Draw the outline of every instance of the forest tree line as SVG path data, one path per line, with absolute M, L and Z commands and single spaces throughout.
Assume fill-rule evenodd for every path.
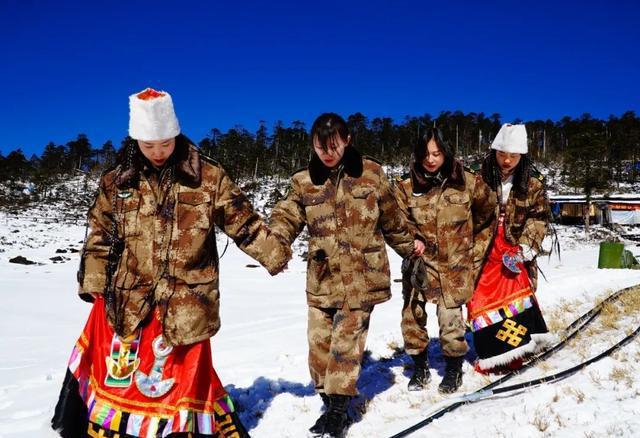
M 575 118 L 567 117 L 557 120 L 512 121 L 512 123 L 526 123 L 529 140 L 529 151 L 534 161 L 561 163 L 568 184 L 587 193 L 611 188 L 623 182 L 636 182 L 640 176 L 636 163 L 640 162 L 640 118 L 631 110 L 619 116 L 611 116 L 607 119 L 597 119 L 588 114 Z M 374 157 L 388 164 L 399 165 L 408 164 L 413 147 L 424 134 L 425 130 L 434 125 L 442 129 L 446 139 L 464 161 L 477 159 L 486 152 L 503 121 L 499 114 L 469 113 L 445 111 L 436 116 L 427 114 L 418 117 L 408 116 L 399 123 L 388 117 L 370 119 L 358 112 L 347 117 L 351 132 L 353 145 L 363 153 Z M 203 139 L 191 139 L 207 155 L 219 161 L 235 180 L 277 175 L 283 178 L 307 164 L 311 151 L 308 128 L 303 122 L 295 121 L 288 126 L 279 121 L 270 129 L 261 121 L 255 133 L 241 126 L 236 126 L 224 132 L 214 127 Z M 103 170 L 112 166 L 118 149 L 128 142 L 126 137 L 115 145 L 111 140 L 99 146 L 93 144 L 86 135 L 81 134 L 64 144 L 48 143 L 40 156 L 34 154 L 28 158 L 18 149 L 0 157 L 0 181 L 10 188 L 19 186 L 21 182 L 29 181 L 37 192 L 42 192 L 48 184 L 65 179 L 70 175 L 83 173 L 97 177 Z

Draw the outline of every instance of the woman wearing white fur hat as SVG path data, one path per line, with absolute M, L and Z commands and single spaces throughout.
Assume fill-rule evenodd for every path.
M 233 404 L 213 368 L 209 338 L 219 330 L 218 256 L 215 245 L 215 225 L 232 238 L 238 247 L 261 263 L 273 274 L 283 269 L 290 257 L 290 250 L 277 242 L 244 195 L 218 164 L 200 155 L 196 147 L 181 133 L 169 93 L 147 89 L 130 97 L 130 140 L 121 151 L 115 167 L 102 176 L 97 197 L 87 217 L 90 228 L 83 251 L 78 275 L 80 298 L 94 303 L 85 328 L 73 351 L 52 425 L 64 438 L 87 437 L 184 437 L 203 438 L 248 436 L 234 411 Z
M 491 150 L 482 165 L 482 175 L 486 183 L 496 192 L 498 203 L 492 242 L 473 296 L 467 305 L 468 317 L 478 358 L 475 369 L 481 372 L 489 372 L 507 368 L 512 369 L 520 366 L 524 356 L 536 352 L 553 339 L 548 331 L 535 296 L 537 281 L 537 268 L 536 259 L 547 231 L 550 219 L 550 210 L 542 175 L 535 169 L 528 155 L 527 135 L 525 125 L 504 124 L 493 141 Z

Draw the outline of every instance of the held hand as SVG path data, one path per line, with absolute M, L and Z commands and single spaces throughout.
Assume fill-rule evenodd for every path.
M 288 260 L 285 264 L 275 268 L 272 268 L 268 269 L 268 271 L 271 276 L 275 276 L 287 270 L 288 268 Z
M 531 247 L 525 244 L 520 244 L 519 247 L 520 247 L 520 251 L 519 251 L 524 261 L 528 262 L 534 259 L 536 254 L 534 251 Z
M 416 239 L 415 241 L 414 239 L 414 246 L 413 255 L 416 256 L 421 256 L 424 252 L 426 248 L 424 243 L 420 240 Z

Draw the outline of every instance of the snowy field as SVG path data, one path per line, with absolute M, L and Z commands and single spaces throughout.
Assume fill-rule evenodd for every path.
M 76 297 L 75 275 L 79 257 L 73 250 L 80 249 L 85 230 L 82 226 L 12 218 L 0 216 L 0 438 L 44 438 L 56 436 L 48 428 L 72 346 L 83 327 L 90 306 Z M 320 413 L 321 401 L 314 393 L 307 370 L 305 262 L 297 255 L 285 273 L 271 278 L 264 269 L 246 267 L 254 262 L 231 244 L 221 261 L 222 329 L 212 340 L 214 365 L 240 411 L 243 422 L 254 437 L 303 437 Z M 637 436 L 640 429 L 640 338 L 613 355 L 560 382 L 494 398 L 460 408 L 412 435 L 417 437 L 452 436 L 584 437 Z M 430 357 L 433 379 L 427 390 L 415 394 L 407 391 L 409 357 L 401 353 L 400 312 L 402 303 L 400 283 L 393 282 L 393 300 L 375 307 L 367 345 L 368 353 L 359 384 L 360 397 L 353 402 L 352 413 L 359 420 L 350 428 L 348 437 L 388 437 L 417 422 L 437 404 L 447 399 L 436 392 L 444 367 L 437 339 L 434 308 L 430 308 L 429 330 L 431 334 Z M 586 241 L 573 229 L 563 229 L 559 232 L 564 249 L 561 260 L 544 258 L 540 264 L 548 280 L 541 278 L 538 296 L 549 325 L 558 331 L 614 290 L 640 283 L 640 271 L 596 269 L 598 251 L 594 242 Z M 640 321 L 638 313 L 634 315 L 614 315 L 585 334 L 578 341 L 508 384 L 560 371 L 601 352 L 633 330 Z M 473 371 L 471 352 L 464 366 L 464 384 L 459 394 L 484 386 L 489 380 Z M 399 279 L 400 258 L 392 253 L 392 279 Z M 7 262 L 18 254 L 38 264 L 20 265 Z M 227 238 L 219 237 L 218 245 L 222 250 Z M 640 250 L 630 243 L 627 248 L 637 254 Z M 50 257 L 63 256 L 62 262 L 54 263 Z

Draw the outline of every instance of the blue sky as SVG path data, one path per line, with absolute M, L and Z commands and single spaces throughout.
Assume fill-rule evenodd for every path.
M 390 0 L 301 2 L 125 1 L 96 2 L 16 0 L 0 0 L 0 151 L 4 154 L 19 147 L 27 154 L 40 153 L 49 140 L 61 145 L 86 132 L 95 148 L 111 138 L 117 145 L 128 129 L 128 95 L 149 86 L 171 92 L 183 132 L 198 142 L 213 127 L 225 130 L 239 123 L 253 132 L 263 119 L 270 128 L 276 120 L 311 122 L 322 111 L 336 111 L 346 116 L 359 110 L 369 117 L 390 116 L 399 121 L 406 115 L 436 114 L 445 109 L 503 114 L 503 120 L 578 116 L 586 111 L 599 118 L 640 108 L 640 1 L 447 2 Z

